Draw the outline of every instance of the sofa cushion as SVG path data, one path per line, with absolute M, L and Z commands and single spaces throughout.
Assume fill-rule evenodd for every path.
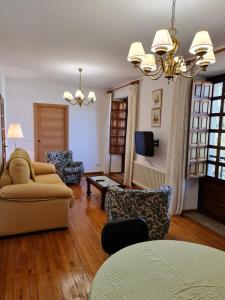
M 28 162 L 22 158 L 16 158 L 12 160 L 11 159 L 9 166 L 9 173 L 12 178 L 13 184 L 25 184 L 29 182 L 30 178 L 30 168 Z
M 38 162 L 32 162 L 32 168 L 33 166 L 35 176 L 39 175 L 50 174 L 54 174 L 56 173 L 56 169 L 54 165 L 53 164 Z M 36 177 L 35 178 L 36 180 Z
M 0 190 L 0 198 L 1 200 L 26 202 L 50 200 L 65 199 L 71 199 L 72 201 L 73 195 L 73 191 L 69 188 L 64 185 L 56 184 L 53 185 L 49 184 L 42 184 L 37 183 L 33 184 L 24 184 L 12 185 L 6 186 Z
M 10 168 L 10 164 L 16 159 L 20 159 L 26 161 L 28 164 L 30 173 L 29 177 L 33 180 L 35 181 L 35 177 L 33 168 L 31 162 L 29 154 L 24 149 L 18 148 L 10 155 L 10 156 L 9 160 L 6 165 L 6 169 L 8 169 Z M 26 172 L 27 172 L 27 169 L 23 170 Z M 22 170 L 22 164 L 21 166 L 21 172 Z M 11 173 L 10 175 L 12 176 Z M 26 174 L 25 176 L 27 176 Z M 23 183 L 25 183 L 24 181 Z
M 47 174 L 43 175 L 40 175 L 36 176 L 35 182 L 38 183 L 55 184 L 60 184 L 65 185 L 60 178 L 58 174 Z

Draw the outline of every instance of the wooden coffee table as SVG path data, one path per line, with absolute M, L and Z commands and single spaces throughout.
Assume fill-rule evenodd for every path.
M 124 185 L 112 179 L 107 176 L 86 176 L 87 187 L 87 191 L 86 193 L 88 197 L 91 195 L 91 185 L 95 186 L 97 189 L 101 191 L 101 208 L 104 209 L 105 198 L 108 188 L 109 187 L 116 186 L 124 188 Z

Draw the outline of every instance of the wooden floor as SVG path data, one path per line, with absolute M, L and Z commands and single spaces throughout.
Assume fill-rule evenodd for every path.
M 24 235 L 0 239 L 0 300 L 13 299 L 18 300 L 25 299 L 34 300 L 39 299 L 43 300 L 72 299 L 86 299 L 91 287 L 91 283 L 96 272 L 107 257 L 101 248 L 100 239 L 101 230 L 106 220 L 105 213 L 100 210 L 100 193 L 93 187 L 91 199 L 87 199 L 85 193 L 86 188 L 84 179 L 81 187 L 73 187 L 77 198 L 74 206 L 70 211 L 69 229 L 58 230 Z M 225 238 L 197 223 L 185 217 L 174 217 L 171 222 L 170 230 L 168 235 L 168 239 L 184 240 L 186 241 L 208 245 L 220 249 L 225 250 Z

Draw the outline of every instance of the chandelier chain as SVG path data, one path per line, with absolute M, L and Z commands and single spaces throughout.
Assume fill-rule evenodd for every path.
M 174 25 L 175 23 L 175 12 L 176 0 L 173 0 L 172 3 L 172 16 L 171 21 L 172 27 L 170 28 L 175 29 Z
M 79 74 L 80 72 L 79 81 L 79 88 L 81 91 L 81 76 L 82 70 L 83 69 L 79 68 Z

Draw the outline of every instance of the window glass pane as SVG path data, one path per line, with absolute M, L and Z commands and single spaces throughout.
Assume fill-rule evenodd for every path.
M 220 150 L 220 154 L 219 159 L 220 162 L 225 163 L 225 150 Z
M 198 134 L 194 132 L 193 132 L 191 136 L 191 144 L 197 144 L 198 140 Z
M 198 152 L 199 156 L 199 160 L 206 160 L 207 158 L 207 148 L 199 148 L 199 154 Z
M 225 129 L 225 115 L 222 119 L 222 129 Z
M 196 84 L 195 87 L 195 96 L 200 97 L 201 97 L 202 84 Z
M 208 160 L 212 161 L 216 161 L 217 151 L 217 149 L 209 148 L 208 151 Z
M 211 131 L 210 135 L 209 142 L 210 145 L 214 145 L 217 146 L 218 140 L 218 133 L 212 133 Z
M 190 153 L 190 159 L 192 160 L 196 160 L 197 158 L 197 148 L 191 148 Z
M 221 105 L 221 99 L 217 100 L 213 100 L 212 102 L 212 106 L 211 111 L 213 113 L 220 113 Z
M 201 111 L 200 112 L 208 114 L 210 109 L 210 101 L 202 101 L 201 106 Z
M 220 144 L 221 146 L 225 146 L 225 133 L 222 133 L 221 135 L 221 139 Z
M 209 117 L 201 117 L 200 120 L 200 128 L 203 129 L 208 129 L 208 125 Z
M 208 176 L 215 177 L 215 165 L 211 164 L 208 164 L 207 173 Z
M 194 101 L 193 112 L 199 113 L 200 111 L 200 102 L 198 101 Z
M 208 142 L 208 133 L 206 132 L 199 132 L 198 137 L 198 143 L 201 144 L 206 145 Z
M 219 117 L 211 117 L 210 125 L 210 129 L 219 129 Z
M 225 180 L 225 167 L 221 166 L 219 166 L 218 178 L 221 179 Z
M 213 93 L 213 97 L 221 96 L 222 94 L 223 82 L 218 83 L 214 84 Z
M 199 122 L 199 118 L 198 117 L 194 117 L 192 121 L 192 128 L 193 128 L 197 129 L 198 127 Z

